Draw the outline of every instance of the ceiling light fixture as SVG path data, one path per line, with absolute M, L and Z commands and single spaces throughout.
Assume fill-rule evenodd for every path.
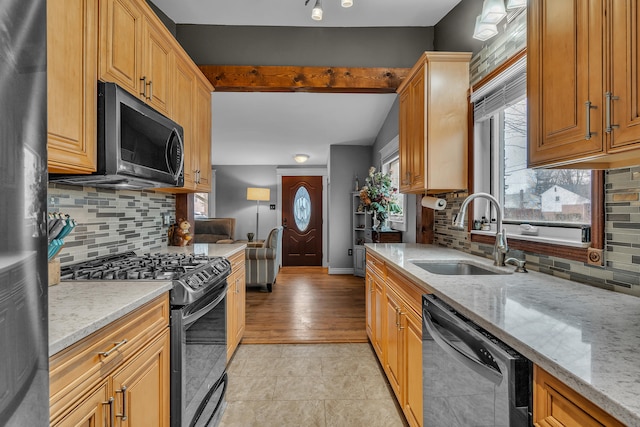
M 323 18 L 322 0 L 316 0 L 311 16 L 313 20 L 321 21 Z M 353 6 L 353 0 L 341 0 L 341 6 L 344 8 L 349 8 Z M 305 0 L 305 7 L 309 2 L 311 0 Z
M 321 3 L 321 0 L 316 0 L 316 2 L 311 15 L 312 19 L 317 21 L 321 21 L 323 17 L 323 11 Z
M 506 8 L 510 10 L 511 9 L 521 8 L 526 7 L 527 1 L 525 0 L 508 0 Z
M 474 29 L 473 38 L 483 41 L 485 41 L 498 34 L 497 26 L 495 24 L 491 24 L 483 22 L 481 15 L 478 15 L 476 19 L 475 27 Z
M 309 159 L 309 155 L 305 154 L 297 154 L 294 156 L 294 160 L 298 163 L 304 163 Z
M 484 0 L 483 7 L 481 15 L 481 19 L 483 23 L 494 24 L 494 25 L 500 22 L 506 15 L 506 11 L 505 7 L 504 0 Z

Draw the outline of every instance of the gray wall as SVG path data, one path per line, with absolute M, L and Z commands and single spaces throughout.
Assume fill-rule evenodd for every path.
M 269 204 L 277 204 L 277 185 L 276 166 L 271 165 L 265 166 L 229 166 L 213 165 L 216 172 L 216 182 L 214 193 L 216 200 L 216 217 L 232 217 L 236 218 L 235 240 L 247 239 L 247 232 L 255 232 L 256 224 L 256 202 L 246 200 L 246 193 L 247 187 L 271 188 L 271 202 L 260 202 L 259 214 L 259 234 L 256 238 L 265 239 L 271 229 L 277 225 L 277 210 L 269 210 Z
M 332 145 L 330 149 L 329 162 L 329 189 L 328 202 L 329 206 L 328 217 L 329 230 L 328 237 L 329 273 L 336 269 L 353 269 L 353 257 L 348 255 L 348 250 L 353 248 L 352 241 L 351 218 L 352 220 L 351 201 L 352 193 L 355 189 L 354 176 L 358 175 L 361 186 L 368 173 L 368 169 L 372 164 L 371 147 L 366 146 Z
M 176 25 L 174 21 L 170 18 L 160 9 L 153 3 L 149 0 L 147 0 L 147 3 L 160 19 L 168 30 L 169 30 L 174 37 L 176 36 Z
M 475 25 L 475 18 L 481 13 L 483 2 L 479 0 L 462 0 L 459 4 L 444 17 L 441 21 L 436 24 L 434 31 L 434 50 L 443 51 L 472 52 L 475 54 L 483 47 L 484 42 L 472 38 Z
M 252 65 L 340 66 L 351 67 L 411 67 L 424 50 L 433 50 L 433 27 L 409 28 L 328 28 L 296 27 L 251 27 L 177 24 L 177 39 L 197 64 Z

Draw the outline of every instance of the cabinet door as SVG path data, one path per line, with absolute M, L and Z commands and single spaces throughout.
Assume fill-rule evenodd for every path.
M 386 357 L 384 363 L 385 370 L 391 386 L 400 402 L 402 402 L 400 385 L 401 383 L 402 344 L 400 317 L 401 319 L 401 306 L 399 298 L 392 289 L 387 286 L 385 289 L 384 300 L 385 317 L 384 340 L 386 344 Z
M 176 63 L 174 79 L 173 108 L 173 119 L 184 128 L 184 147 L 185 151 L 184 172 L 184 188 L 195 189 L 195 170 L 193 166 L 194 158 L 197 154 L 193 151 L 195 146 L 193 129 L 194 111 L 195 77 L 187 61 L 176 55 Z
M 242 339 L 244 334 L 246 321 L 245 317 L 246 293 L 245 275 L 243 270 L 236 273 L 235 285 L 236 301 L 236 329 L 235 340 L 237 346 Z
M 196 99 L 195 114 L 197 121 L 195 125 L 195 138 L 194 142 L 197 146 L 196 150 L 198 154 L 195 159 L 194 169 L 198 171 L 196 184 L 198 192 L 211 192 L 211 123 L 212 119 L 211 114 L 211 92 L 208 86 L 198 81 L 195 99 Z
M 422 426 L 423 422 L 423 397 L 422 374 L 423 365 L 422 358 L 422 325 L 421 318 L 411 309 L 405 305 L 403 319 L 403 340 L 404 344 L 403 361 L 404 370 L 402 379 L 404 400 L 403 403 L 403 410 L 408 421 L 411 426 Z
M 47 57 L 48 163 L 49 171 L 55 173 L 88 173 L 96 171 L 97 165 L 96 155 L 97 67 L 98 10 L 96 1 L 84 0 L 49 0 L 47 4 Z
M 374 278 L 375 292 L 374 305 L 374 321 L 372 329 L 373 329 L 374 338 L 373 345 L 380 361 L 383 361 L 385 357 L 386 347 L 383 336 L 384 318 L 385 311 L 384 310 L 384 283 Z
M 232 285 L 228 288 L 226 296 L 226 319 L 227 343 L 227 361 L 230 360 L 237 346 L 236 338 L 237 324 L 238 319 L 237 310 L 237 295 L 235 287 L 237 273 L 232 273 L 227 280 Z
M 366 285 L 365 305 L 366 311 L 366 328 L 367 334 L 369 338 L 373 344 L 374 336 L 374 330 L 375 308 L 375 284 L 372 273 L 366 270 L 366 277 L 365 281 Z
M 537 366 L 534 366 L 534 380 L 533 421 L 535 426 L 542 427 L 570 426 L 591 427 L 621 427 L 622 424 L 595 405 Z
M 169 427 L 170 384 L 170 370 L 169 329 L 167 328 L 160 336 L 137 355 L 121 370 L 112 375 L 112 388 L 115 401 L 116 420 L 119 420 L 118 426 L 145 427 Z
M 115 414 L 114 401 L 110 399 L 108 391 L 108 383 L 105 379 L 97 388 L 78 403 L 65 417 L 58 421 L 51 424 L 54 427 L 111 427 L 115 418 Z
M 603 119 L 604 102 L 602 34 L 604 13 L 601 0 L 530 0 L 528 10 L 527 84 L 529 124 L 529 167 L 557 163 L 574 158 L 601 154 L 604 150 Z
M 171 116 L 170 103 L 171 95 L 170 90 L 171 86 L 171 71 L 173 67 L 173 55 L 170 41 L 161 31 L 157 30 L 149 20 L 145 17 L 144 36 L 145 45 L 143 50 L 145 58 L 143 63 L 146 80 L 146 86 L 143 91 L 146 102 L 167 116 Z
M 115 82 L 136 96 L 144 94 L 144 83 L 141 71 L 141 56 L 143 47 L 142 38 L 142 14 L 138 7 L 130 0 L 102 0 L 101 5 L 100 28 L 100 76 L 102 80 Z
M 640 139 L 640 56 L 640 8 L 636 0 L 610 1 L 611 10 L 608 15 L 611 20 L 611 28 L 610 32 L 612 56 L 611 61 L 611 94 L 618 99 L 611 100 L 611 124 L 616 126 L 611 131 L 610 148 L 614 150 L 624 150 L 638 147 Z
M 410 86 L 400 93 L 399 106 L 400 115 L 399 120 L 399 174 L 400 186 L 399 191 L 402 193 L 408 193 L 411 189 L 411 163 L 410 142 L 412 138 L 411 132 L 412 128 L 411 124 L 410 126 L 412 109 L 411 111 Z
M 425 134 L 426 117 L 425 104 L 425 68 L 424 64 L 413 78 L 410 84 L 410 117 L 409 126 L 411 127 L 409 144 L 410 180 L 410 190 L 413 192 L 420 192 L 426 188 L 425 173 L 425 147 L 426 143 Z

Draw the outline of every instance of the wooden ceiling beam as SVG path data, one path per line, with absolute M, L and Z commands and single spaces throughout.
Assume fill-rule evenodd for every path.
M 409 74 L 410 68 L 372 68 L 350 67 L 320 67 L 298 66 L 240 66 L 218 65 L 199 65 L 201 70 L 217 91 L 228 92 L 308 92 L 331 93 L 394 93 L 401 82 Z

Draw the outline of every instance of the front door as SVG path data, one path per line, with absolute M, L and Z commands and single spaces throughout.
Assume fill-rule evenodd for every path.
M 282 176 L 282 224 L 284 228 L 283 239 L 282 266 L 322 266 L 322 176 Z

